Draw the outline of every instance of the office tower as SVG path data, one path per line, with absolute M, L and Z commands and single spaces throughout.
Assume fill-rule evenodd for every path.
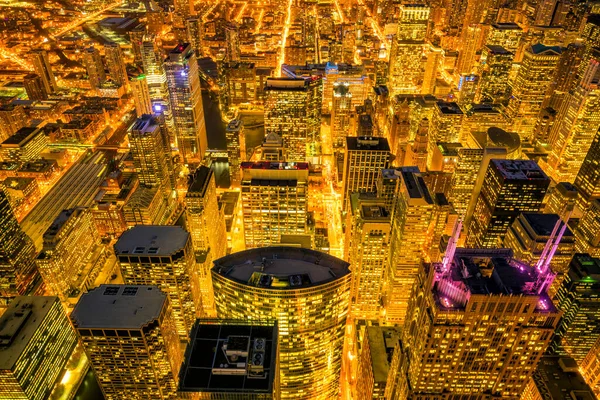
M 194 322 L 201 310 L 201 301 L 198 283 L 194 278 L 197 276 L 190 234 L 179 226 L 137 225 L 122 234 L 114 246 L 114 251 L 120 266 L 124 282 L 128 285 L 156 285 L 168 296 L 177 333 L 182 342 L 187 341 L 189 332 Z
M 60 383 L 71 356 L 78 342 L 77 336 L 66 315 L 57 297 L 29 296 L 19 296 L 12 301 L 4 314 L 0 318 L 0 398 L 16 400 L 41 400 L 51 398 L 59 392 L 54 390 Z
M 48 138 L 40 127 L 35 127 L 25 126 L 20 129 L 14 134 L 0 144 L 0 159 L 6 162 L 14 162 L 20 164 L 36 160 L 45 149 L 48 142 Z
M 425 254 L 425 246 L 433 215 L 433 200 L 420 172 L 417 167 L 404 167 L 394 170 L 385 170 L 381 172 L 385 177 L 397 179 L 396 190 L 393 197 L 395 202 L 392 219 L 392 233 L 390 258 L 387 275 L 387 292 L 384 303 L 385 309 L 385 316 L 388 323 L 402 323 L 404 320 L 413 284 L 416 278 L 419 266 Z
M 579 194 L 578 204 L 580 205 L 580 208 L 585 209 L 589 205 L 590 201 L 596 198 L 600 198 L 600 128 L 596 133 L 588 151 L 576 177 L 574 183 L 575 189 Z
M 365 70 L 365 67 L 361 65 L 343 64 L 336 64 L 328 63 L 324 65 L 322 111 L 324 114 L 328 114 L 332 111 L 333 89 L 335 84 L 348 86 L 348 92 L 352 95 L 351 104 L 351 110 L 353 110 L 358 106 L 363 105 L 365 100 L 368 99 L 371 92 L 371 81 Z
M 44 50 L 39 49 L 30 51 L 30 58 L 34 67 L 35 73 L 41 77 L 46 93 L 53 93 L 58 90 L 58 86 L 49 61 L 47 52 Z
M 461 106 L 467 108 L 471 106 L 475 101 L 475 97 L 477 89 L 479 85 L 479 75 L 471 73 L 465 73 L 460 75 L 458 86 L 457 103 Z
M 91 214 L 87 208 L 74 208 L 63 210 L 43 235 L 43 247 L 36 260 L 37 267 L 49 292 L 53 295 L 58 296 L 67 310 L 74 305 L 81 294 L 86 291 L 88 287 L 93 287 L 96 278 L 100 272 L 101 263 L 96 262 L 101 253 L 100 244 L 100 238 Z
M 40 76 L 36 74 L 26 74 L 23 79 L 23 84 L 29 100 L 36 101 L 40 101 L 48 99 L 48 94 L 44 88 L 42 80 Z
M 503 241 L 503 247 L 512 249 L 514 253 L 514 258 L 529 265 L 534 265 L 540 260 L 545 249 L 553 234 L 556 235 L 564 227 L 564 222 L 559 222 L 560 218 L 557 214 L 527 213 L 521 213 L 514 221 L 509 228 Z M 563 274 L 568 270 L 568 266 L 575 251 L 575 238 L 573 232 L 567 227 L 566 227 L 556 248 L 554 251 L 551 266 L 552 272 Z
M 0 187 L 0 315 L 2 310 L 6 308 L 11 299 L 17 296 L 34 294 L 40 284 L 40 277 L 35 265 L 35 259 L 36 251 L 30 238 L 24 233 L 12 211 L 9 201 L 8 196 L 4 190 Z
M 165 62 L 165 67 L 172 111 L 177 134 L 177 143 L 184 163 L 197 165 L 202 162 L 207 148 L 207 138 L 198 68 L 196 57 L 190 44 L 184 43 L 176 46 L 169 54 Z
M 225 77 L 226 93 L 226 104 L 230 106 L 235 105 L 254 102 L 257 98 L 257 93 L 259 84 L 257 81 L 257 73 L 255 64 L 247 62 L 236 62 L 234 63 L 227 63 L 223 64 L 223 73 Z
M 168 295 L 162 292 L 157 286 L 101 285 L 82 296 L 70 316 L 72 322 L 85 348 L 105 400 L 130 400 L 144 398 L 176 400 L 177 377 L 183 356 Z
M 358 362 L 356 385 L 356 399 L 365 400 L 384 398 L 406 398 L 397 393 L 396 397 L 392 397 L 392 389 L 397 373 L 398 375 L 397 367 L 399 367 L 394 361 L 400 357 L 402 352 L 402 346 L 400 340 L 401 332 L 399 328 L 393 327 L 366 326 L 364 330 L 364 336 Z
M 565 181 L 570 182 L 574 181 L 597 133 L 600 128 L 600 116 L 598 112 L 600 105 L 600 49 L 593 55 L 579 85 L 571 92 L 565 96 L 555 122 L 552 127 L 549 140 L 551 151 L 547 160 L 547 172 L 556 182 Z
M 247 250 L 229 255 L 216 261 L 212 273 L 218 318 L 252 321 L 277 320 L 279 329 L 280 381 L 281 399 L 327 399 L 337 397 L 345 327 L 350 299 L 351 274 L 348 263 L 324 253 L 307 249 L 288 247 L 270 247 Z
M 460 133 L 460 143 L 480 147 L 491 147 L 495 145 L 498 147 L 505 147 L 511 156 L 518 156 L 513 158 L 519 158 L 521 145 L 520 138 L 517 134 L 504 131 L 510 127 L 510 121 L 497 105 L 486 103 L 481 104 L 471 104 L 469 108 L 465 111 Z
M 575 230 L 576 242 L 576 250 L 580 253 L 588 253 L 595 257 L 600 257 L 600 199 L 594 199 L 585 210 Z
M 187 40 L 192 46 L 195 52 L 197 57 L 201 58 L 203 53 L 202 48 L 202 42 L 203 26 L 204 28 L 203 22 L 201 18 L 190 18 L 186 19 L 186 26 Z
M 106 80 L 106 76 L 100 53 L 95 47 L 89 47 L 84 50 L 83 57 L 83 63 L 86 69 L 91 88 L 93 90 L 98 89 L 102 83 Z
M 483 34 L 483 30 L 481 25 L 477 23 L 469 24 L 465 22 L 460 40 L 462 47 L 457 60 L 456 66 L 456 70 L 459 75 L 468 74 L 472 74 L 477 52 L 482 42 Z M 481 2 L 478 4 L 482 4 L 486 2 Z
M 226 144 L 229 166 L 230 185 L 235 186 L 239 185 L 241 180 L 241 162 L 246 161 L 247 156 L 246 151 L 246 143 L 243 122 L 240 118 L 230 121 L 226 128 Z
M 190 335 L 190 343 L 187 348 L 183 365 L 179 374 L 179 392 L 204 399 L 240 398 L 251 400 L 279 400 L 278 337 L 277 322 L 254 321 L 250 322 L 243 320 L 224 321 L 200 319 L 196 321 Z
M 597 51 L 598 41 L 600 38 L 600 14 L 589 14 L 583 27 L 581 35 L 582 41 L 585 48 L 583 51 L 581 65 L 580 63 L 578 74 L 576 80 L 576 84 L 585 75 L 585 71 L 588 66 L 590 59 L 594 56 L 591 54 Z
M 112 80 L 123 87 L 128 87 L 129 81 L 126 65 L 124 61 L 123 53 L 119 44 L 114 42 L 109 42 L 104 45 L 105 55 L 108 72 Z
M 594 345 L 580 364 L 580 371 L 588 385 L 592 388 L 593 391 L 596 396 L 600 395 L 600 338 L 598 338 Z
M 468 395 L 480 398 L 491 396 L 519 398 L 550 341 L 560 315 L 546 292 L 548 275 L 512 259 L 509 250 L 456 249 L 443 264 L 423 267 L 415 286 L 401 340 L 409 362 L 407 375 L 412 395 L 421 398 Z
M 331 117 L 330 134 L 333 149 L 339 149 L 344 147 L 345 138 L 348 134 L 348 127 L 353 114 L 352 101 L 352 94 L 349 89 L 349 84 L 345 82 L 335 82 L 333 88 L 333 98 L 331 110 Z
M 316 78 L 268 78 L 265 89 L 266 95 L 264 108 L 265 112 L 265 136 L 273 132 L 281 136 L 287 151 L 289 161 L 306 161 L 307 157 L 311 157 L 319 154 L 322 92 L 322 83 L 320 79 Z
M 152 114 L 152 106 L 148 84 L 147 80 L 146 75 L 141 74 L 131 79 L 130 83 L 135 104 L 136 114 L 138 118 L 145 114 Z
M 347 227 L 349 240 L 345 241 L 349 254 L 345 257 L 353 266 L 350 317 L 358 319 L 377 320 L 381 317 L 384 279 L 390 252 L 391 230 L 391 217 L 390 210 L 385 207 L 385 199 L 365 194 L 353 193 L 350 198 L 350 210 L 348 218 L 349 222 Z
M 23 105 L 12 104 L 0 105 L 0 143 L 7 139 L 15 133 L 21 128 L 27 125 L 28 121 Z
M 512 86 L 512 96 L 510 99 L 508 107 L 508 115 L 515 120 L 513 129 L 518 132 L 523 141 L 531 140 L 536 119 L 541 109 L 546 96 L 547 89 L 555 76 L 556 67 L 560 59 L 561 52 L 561 48 L 557 46 L 547 46 L 540 43 L 527 47 L 524 53 L 523 59 Z
M 285 162 L 286 160 L 286 152 L 284 147 L 282 138 L 278 135 L 273 132 L 264 137 L 261 147 L 260 152 L 260 161 Z
M 419 122 L 415 135 L 414 140 L 409 144 L 404 161 L 401 165 L 405 166 L 409 166 L 413 165 L 425 171 L 427 167 L 428 149 L 428 142 L 430 122 L 426 117 Z M 396 165 L 400 164 L 395 162 Z
M 242 174 L 241 180 L 243 217 L 245 242 L 247 248 L 262 247 L 280 243 L 281 234 L 305 234 L 307 229 L 308 163 L 264 162 L 246 162 L 241 164 Z
M 227 236 L 225 220 L 217 200 L 215 178 L 213 170 L 201 165 L 190 177 L 189 187 L 184 199 L 186 226 L 191 236 L 199 282 L 204 315 L 213 317 L 215 312 L 210 271 L 212 267 L 212 261 L 224 256 L 227 252 Z
M 467 246 L 477 248 L 493 248 L 498 246 L 504 238 L 509 227 L 520 212 L 537 212 L 541 210 L 542 202 L 549 184 L 550 180 L 537 164 L 530 160 L 506 160 L 492 159 L 488 165 L 480 192 L 476 199 L 473 214 L 468 227 Z
M 485 42 L 486 46 L 499 46 L 514 54 L 518 50 L 523 34 L 523 29 L 517 24 L 513 22 L 508 22 L 504 23 L 500 22 L 491 24 L 490 29 Z
M 146 28 L 144 24 L 139 24 L 128 32 L 129 38 L 131 45 L 133 57 L 136 64 L 141 65 L 142 63 L 142 54 L 141 49 L 143 40 L 146 33 Z
M 227 42 L 226 54 L 226 58 L 227 62 L 239 62 L 241 59 L 239 29 L 238 25 L 234 22 L 230 22 L 225 26 L 226 44 Z
M 556 329 L 553 346 L 560 352 L 564 352 L 575 359 L 579 363 L 581 363 L 600 336 L 600 327 L 599 323 L 600 307 L 598 300 L 598 291 L 597 282 L 600 277 L 600 259 L 592 257 L 588 254 L 578 253 L 573 256 L 568 271 L 553 300 L 556 306 L 564 313 Z
M 158 118 L 148 114 L 144 114 L 136 120 L 128 134 L 131 154 L 135 170 L 138 174 L 140 184 L 149 187 L 162 187 L 168 193 L 175 188 L 175 179 L 171 157 L 171 151 L 169 143 L 168 134 L 164 126 Z
M 520 399 L 523 400 L 535 400 L 547 398 L 557 399 L 564 398 L 566 394 L 582 399 L 594 400 L 595 396 L 591 388 L 585 381 L 579 370 L 576 362 L 570 357 L 551 355 L 545 355 L 540 361 L 537 368 L 526 387 Z
M 578 72 L 581 67 L 582 59 L 585 47 L 582 43 L 575 42 L 569 44 L 562 50 L 561 57 L 558 64 L 555 77 L 549 88 L 550 97 L 546 99 L 546 105 L 556 110 L 560 109 L 563 100 L 563 96 L 567 95 L 571 90 L 576 88 L 582 79 L 578 76 Z
M 570 215 L 570 213 L 574 208 L 578 198 L 578 189 L 573 184 L 566 182 L 559 182 L 552 190 L 548 192 L 544 212 L 548 214 L 555 214 L 559 215 L 561 219 L 566 220 Z
M 432 167 L 434 149 L 439 142 L 456 143 L 461 142 L 461 129 L 464 113 L 458 104 L 454 102 L 437 101 L 433 113 L 428 133 L 427 166 Z
M 511 70 L 514 54 L 502 47 L 494 45 L 486 45 L 482 50 L 479 65 L 480 82 L 476 98 L 478 102 L 484 102 L 497 103 L 507 100 L 510 94 L 509 78 L 509 74 Z
M 347 136 L 344 156 L 343 179 L 343 210 L 347 209 L 351 194 L 355 192 L 375 192 L 377 179 L 381 170 L 389 167 L 390 161 L 390 148 L 386 138 L 374 137 L 353 137 Z
M 427 59 L 426 60 L 423 79 L 423 83 L 421 87 L 421 94 L 429 94 L 434 93 L 436 81 L 440 72 L 440 65 L 443 54 L 443 49 L 432 44 L 429 44 L 426 48 Z
M 419 4 L 404 4 L 400 6 L 400 14 L 398 20 L 398 29 L 395 36 L 392 41 L 389 68 L 389 77 L 388 86 L 392 94 L 409 93 L 420 93 L 424 77 L 424 69 L 423 54 L 427 42 L 430 8 L 427 6 Z

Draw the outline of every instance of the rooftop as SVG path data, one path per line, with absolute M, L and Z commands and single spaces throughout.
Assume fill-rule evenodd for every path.
M 503 30 L 522 30 L 522 29 L 518 24 L 511 22 L 498 22 L 493 24 L 492 23 L 492 27 L 496 29 Z
M 167 301 L 167 297 L 157 286 L 135 285 L 102 285 L 84 294 L 83 294 L 71 314 L 71 319 L 76 328 L 84 328 L 140 329 L 158 318 Z
M 340 278 L 350 273 L 349 263 L 327 254 L 313 250 L 282 246 L 259 248 L 242 251 L 226 256 L 214 261 L 213 273 L 219 274 L 240 283 L 265 289 L 292 290 L 320 285 Z
M 54 303 L 58 302 L 58 298 L 49 296 L 19 296 L 14 299 L 0 318 L 0 370 L 11 369 L 25 349 L 27 345 L 41 325 L 45 317 Z
M 579 253 L 574 255 L 569 266 L 569 276 L 574 281 L 580 281 L 586 283 L 595 283 L 600 282 L 600 258 L 596 258 L 584 253 Z
M 309 170 L 309 163 L 305 162 L 296 162 L 298 163 L 290 162 L 277 162 L 263 161 L 255 162 L 250 161 L 246 162 L 241 162 L 241 169 L 255 169 L 278 170 Z
M 538 43 L 529 47 L 527 50 L 532 53 L 536 55 L 550 55 L 559 56 L 562 52 L 562 48 L 559 46 L 547 46 L 540 43 Z
M 30 140 L 37 134 L 41 134 L 43 132 L 37 127 L 21 127 L 16 133 L 9 137 L 3 142 L 2 141 L 2 146 L 15 146 L 15 145 L 19 146 L 23 145 Z
M 457 103 L 453 102 L 437 101 L 436 106 L 442 114 L 447 115 L 462 115 L 463 113 L 462 109 L 460 107 Z
M 114 246 L 115 255 L 129 254 L 143 256 L 169 256 L 185 248 L 190 237 L 189 233 L 179 226 L 155 225 L 137 225 L 122 234 Z
M 556 224 L 560 218 L 557 214 L 529 213 L 523 213 L 522 217 L 529 225 L 532 229 L 535 234 L 539 236 L 547 236 L 549 237 L 552 233 Z M 563 238 L 568 237 L 574 237 L 573 232 L 567 227 L 563 235 Z M 561 226 L 563 225 L 561 222 Z
M 546 181 L 549 183 L 550 180 L 534 160 L 524 160 L 492 159 L 489 166 L 492 166 L 499 171 L 502 176 L 506 179 L 517 180 L 533 180 Z
M 511 52 L 502 46 L 496 45 L 488 45 L 484 46 L 487 47 L 490 51 L 491 52 L 495 54 L 504 54 L 509 55 L 507 54 L 512 54 Z
M 387 139 L 382 137 L 360 136 L 362 137 L 346 136 L 346 145 L 348 150 L 354 150 L 371 151 L 376 150 L 381 151 L 385 151 L 389 152 L 390 148 Z
M 367 326 L 366 329 L 367 334 L 366 336 L 370 349 L 371 363 L 373 371 L 374 382 L 387 382 L 391 358 L 396 345 L 400 345 L 399 340 L 400 333 L 398 328 L 373 326 Z
M 563 356 L 546 355 L 541 359 L 533 376 L 533 381 L 541 394 L 550 394 L 549 398 L 556 399 L 561 399 L 570 398 L 580 400 L 595 400 L 596 398 L 591 389 L 587 384 L 579 372 L 575 360 L 569 357 Z
M 251 393 L 272 393 L 276 369 L 277 357 L 277 325 L 249 325 L 243 321 L 227 321 L 197 320 L 191 332 L 190 341 L 187 347 L 184 362 L 180 371 L 179 390 L 185 392 L 235 393 L 239 395 Z
M 196 196 L 204 196 L 208 187 L 210 181 L 213 175 L 212 169 L 202 165 L 195 170 L 194 173 L 189 175 L 189 183 L 188 190 L 185 197 Z

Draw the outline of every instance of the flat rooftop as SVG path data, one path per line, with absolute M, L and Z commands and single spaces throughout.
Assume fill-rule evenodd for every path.
M 389 144 L 386 138 L 378 137 L 370 137 L 364 136 L 360 137 L 348 136 L 346 139 L 346 145 L 348 150 L 372 151 L 374 150 L 381 151 L 385 151 L 389 152 L 390 150 Z
M 545 394 L 549 394 L 552 399 L 558 399 L 573 398 L 579 400 L 595 400 L 596 398 L 591 389 L 587 384 L 579 372 L 575 360 L 569 357 L 563 356 L 554 356 L 547 355 L 542 357 L 533 376 L 533 380 L 540 393 Z
M 457 103 L 453 102 L 437 101 L 436 106 L 442 114 L 447 115 L 463 115 L 463 111 L 462 110 Z
M 157 286 L 137 285 L 102 285 L 82 295 L 79 301 L 71 314 L 71 319 L 76 328 L 83 329 L 105 328 L 110 329 L 140 329 L 158 318 L 167 301 L 166 295 Z
M 189 175 L 189 181 L 188 190 L 185 197 L 192 196 L 204 196 L 213 173 L 212 169 L 205 166 L 199 166 L 194 172 L 194 173 Z
M 556 224 L 560 217 L 556 214 L 530 213 L 522 213 L 523 217 L 531 227 L 536 234 L 540 236 L 550 236 L 552 233 Z M 574 237 L 573 232 L 567 227 L 564 232 L 563 237 Z
M 396 345 L 400 345 L 399 340 L 400 332 L 398 328 L 373 326 L 367 326 L 366 329 L 367 333 L 366 338 L 367 338 L 370 350 L 371 363 L 373 371 L 374 382 L 385 382 L 387 381 L 392 355 Z
M 169 256 L 183 249 L 186 245 L 190 237 L 189 233 L 179 226 L 157 225 L 137 225 L 122 234 L 114 246 L 114 251 L 117 256 L 127 254 L 143 256 Z
M 525 160 L 521 159 L 517 160 L 501 159 L 492 159 L 490 165 L 497 169 L 505 179 L 518 180 L 527 180 L 529 181 L 534 180 L 551 182 L 550 180 L 536 162 L 532 160 Z
M 296 163 L 292 162 L 277 162 L 261 161 L 255 162 L 250 161 L 246 162 L 242 162 L 240 167 L 243 169 L 253 169 L 276 170 L 309 170 L 309 163 L 305 162 L 300 162 Z
M 2 141 L 2 146 L 19 146 L 23 145 L 34 137 L 37 132 L 41 134 L 41 130 L 37 127 L 21 127 L 16 133 L 9 137 L 3 142 Z
M 192 329 L 189 343 L 186 350 L 184 362 L 180 371 L 179 392 L 190 392 L 228 393 L 240 395 L 254 393 L 273 393 L 277 359 L 277 325 L 249 325 L 243 321 L 211 321 L 198 320 Z
M 23 352 L 34 335 L 39 328 L 50 309 L 58 301 L 58 297 L 46 296 L 17 296 L 9 305 L 7 309 L 0 318 L 0 370 L 12 369 L 15 363 Z
M 507 55 L 512 54 L 511 52 L 502 46 L 498 45 L 487 45 L 484 47 L 487 47 L 490 51 L 491 53 L 496 54 L 502 54 Z
M 221 258 L 214 261 L 213 272 L 240 283 L 265 289 L 292 290 L 321 285 L 338 279 L 350 273 L 349 263 L 328 254 L 313 250 L 282 246 L 275 246 L 271 247 L 251 249 L 235 253 Z

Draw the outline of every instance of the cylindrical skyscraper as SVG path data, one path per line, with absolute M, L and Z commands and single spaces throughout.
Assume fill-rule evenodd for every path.
M 212 271 L 215 301 L 218 317 L 224 319 L 267 320 L 278 320 L 279 330 L 281 399 L 329 399 L 338 397 L 338 383 L 341 365 L 344 330 L 349 303 L 351 276 L 348 263 L 330 255 L 307 249 L 287 247 L 269 247 L 242 251 L 216 260 Z

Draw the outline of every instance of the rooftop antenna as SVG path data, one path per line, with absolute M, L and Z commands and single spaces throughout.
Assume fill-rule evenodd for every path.
M 443 259 L 442 266 L 442 273 L 444 274 L 448 272 L 454 256 L 458 242 L 459 237 L 461 232 L 463 222 L 461 217 L 455 224 L 452 234 L 449 240 L 447 248 Z

